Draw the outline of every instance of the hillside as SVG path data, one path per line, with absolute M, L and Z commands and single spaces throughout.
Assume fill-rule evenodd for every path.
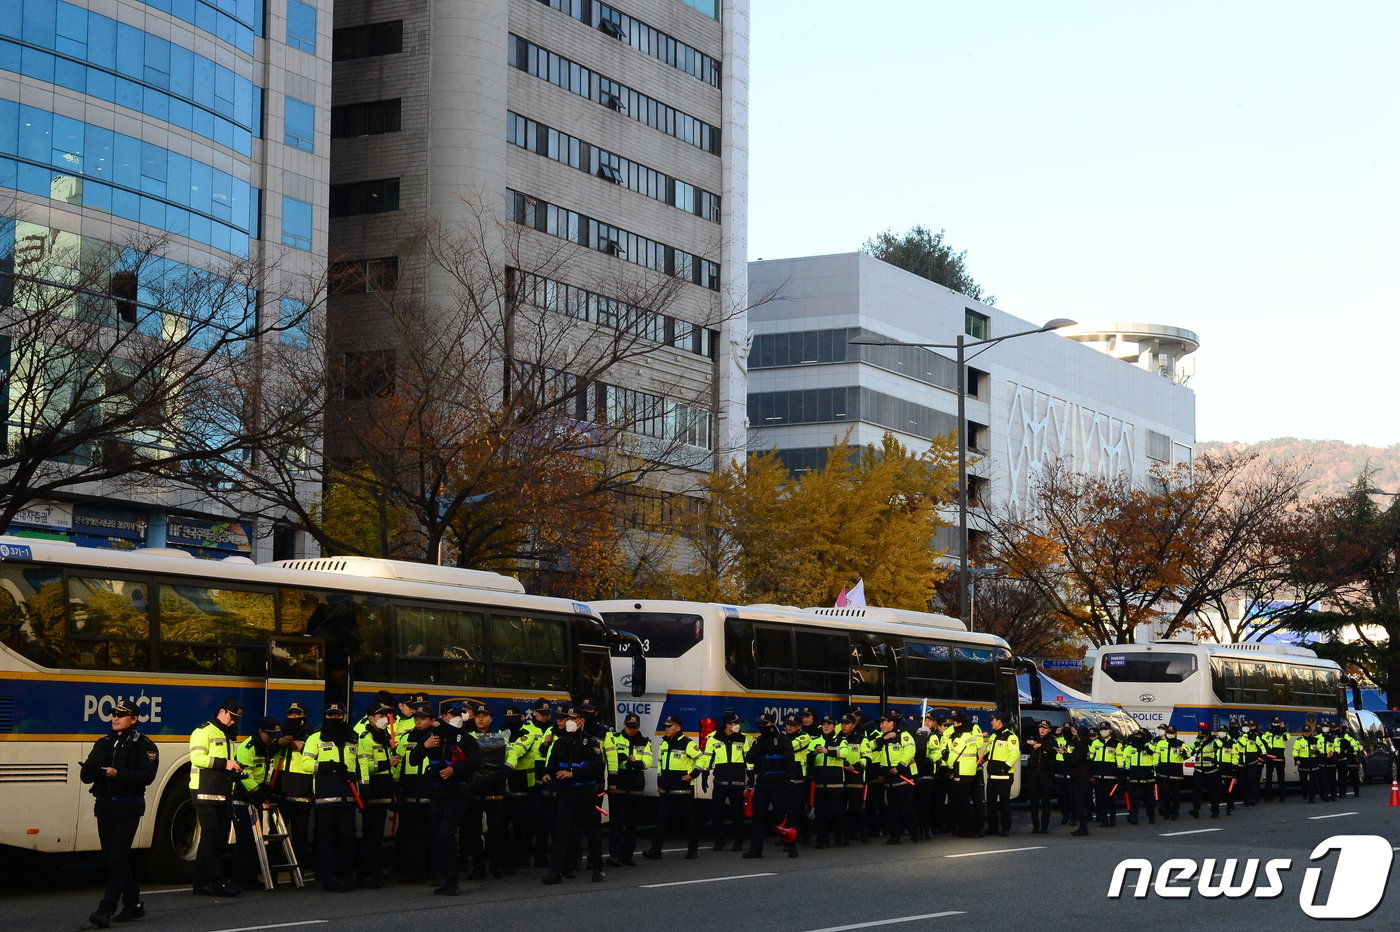
M 1305 497 L 1347 492 L 1363 469 L 1371 469 L 1370 486 L 1390 492 L 1400 492 L 1400 445 L 1381 447 L 1351 444 L 1334 440 L 1308 440 L 1286 437 L 1251 444 L 1228 441 L 1201 441 L 1195 446 L 1198 453 L 1217 453 L 1229 450 L 1252 451 L 1272 460 L 1300 462 L 1307 465 L 1312 481 L 1304 492 Z

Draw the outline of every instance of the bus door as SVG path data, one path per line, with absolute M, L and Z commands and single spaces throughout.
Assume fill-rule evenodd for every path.
M 289 701 L 300 701 L 307 707 L 309 719 L 319 721 L 322 706 L 329 689 L 325 641 L 321 638 L 273 635 L 268 640 L 267 645 L 264 704 L 263 714 L 282 719 Z
M 892 677 L 891 668 L 894 659 L 888 645 L 867 634 L 852 634 L 847 702 L 862 705 L 862 712 L 866 718 L 877 719 L 889 705 L 890 681 Z M 868 705 L 869 700 L 875 702 L 873 709 Z
M 606 647 L 596 646 L 580 646 L 578 650 L 579 660 L 575 694 L 576 702 L 589 697 L 593 699 L 604 716 L 604 724 L 612 724 L 606 716 L 616 716 L 616 707 L 610 650 Z

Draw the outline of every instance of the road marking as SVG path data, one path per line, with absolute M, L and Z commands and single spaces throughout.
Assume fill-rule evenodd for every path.
M 1043 850 L 1046 846 L 1030 846 L 1028 847 L 1005 849 L 996 849 L 983 851 L 945 855 L 944 858 L 958 858 L 1023 851 L 1038 850 Z
M 258 929 L 289 929 L 295 925 L 324 925 L 331 919 L 305 919 L 305 922 L 280 922 L 276 925 L 242 925 L 235 929 L 217 929 L 213 932 L 254 932 Z
M 639 885 L 643 888 L 659 888 L 683 885 L 697 884 L 771 876 L 776 876 L 776 872 L 764 872 L 739 875 L 691 880 L 687 881 Z
M 1168 833 L 1159 833 L 1159 837 L 1171 837 L 1207 833 L 1223 831 L 1221 828 L 1206 828 L 1208 829 L 1191 830 Z
M 1342 812 L 1344 813 L 1339 813 L 1315 816 L 1313 817 L 1308 817 L 1309 820 L 1317 820 L 1356 815 L 1360 812 Z
M 192 888 L 174 888 L 158 890 L 141 890 L 142 897 L 150 895 L 156 895 L 176 893 L 184 893 L 188 894 L 192 892 Z
M 952 916 L 965 914 L 965 911 L 947 911 L 935 913 L 917 915 L 877 921 L 831 927 L 815 930 L 809 932 L 848 932 L 848 930 L 864 929 L 879 926 Z

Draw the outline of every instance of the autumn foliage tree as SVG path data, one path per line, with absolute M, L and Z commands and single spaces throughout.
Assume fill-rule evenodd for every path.
M 831 605 L 841 589 L 863 578 L 868 604 L 926 611 L 937 582 L 948 574 L 932 541 L 938 529 L 948 524 L 940 512 L 955 494 L 955 448 L 950 438 L 938 438 L 923 452 L 910 451 L 887 433 L 879 446 L 857 450 L 841 439 L 830 448 L 825 467 L 791 476 L 775 452 L 750 457 L 708 477 L 702 509 L 683 531 L 693 559 L 688 569 L 660 574 L 650 582 L 654 589 L 741 603 L 765 602 L 800 606 Z

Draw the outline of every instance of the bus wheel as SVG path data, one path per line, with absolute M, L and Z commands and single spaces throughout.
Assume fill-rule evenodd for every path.
M 192 878 L 194 860 L 199 838 L 198 824 L 187 784 L 187 770 L 174 775 L 169 782 L 158 806 L 152 845 L 145 867 L 146 876 L 155 881 L 169 883 L 189 882 Z

